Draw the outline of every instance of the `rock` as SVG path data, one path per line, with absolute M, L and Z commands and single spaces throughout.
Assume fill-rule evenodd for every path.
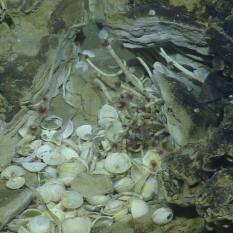
M 5 181 L 1 181 L 0 184 L 0 198 L 1 196 L 0 203 L 0 230 L 11 220 L 23 211 L 30 203 L 32 199 L 32 192 L 27 188 L 25 188 L 17 190 L 10 190 L 5 187 Z
M 0 157 L 0 171 L 4 169 L 11 161 L 14 155 L 15 151 L 15 147 L 16 141 L 15 139 L 10 137 L 7 135 L 0 135 L 0 146 L 1 150 Z
M 170 223 L 163 226 L 156 226 L 154 231 L 149 232 L 152 233 L 178 233 L 182 232 L 187 233 L 202 233 L 204 230 L 204 222 L 202 218 L 194 218 L 190 219 L 178 217 L 174 220 L 170 222 Z

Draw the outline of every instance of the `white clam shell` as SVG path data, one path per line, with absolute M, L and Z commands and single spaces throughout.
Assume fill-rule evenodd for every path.
M 56 182 L 51 182 L 49 183 L 45 183 L 45 184 L 41 186 L 36 189 L 38 191 L 45 203 L 47 203 L 51 201 L 56 202 L 58 202 L 61 198 L 62 193 L 65 191 L 65 188 L 63 184 Z
M 105 129 L 105 134 L 106 138 L 110 140 L 111 141 L 115 142 L 115 141 L 119 140 L 119 139 L 123 132 L 123 128 L 121 122 L 118 120 L 113 120 L 113 122 L 112 120 L 110 124 L 109 122 L 109 126 Z
M 108 216 L 100 216 L 96 218 L 92 223 L 92 228 L 99 227 L 97 228 L 102 228 L 102 229 L 110 227 L 113 223 L 113 218 Z
M 62 138 L 65 139 L 69 138 L 73 133 L 74 129 L 74 125 L 72 121 L 70 120 L 69 120 L 66 127 L 63 132 L 62 134 Z
M 149 150 L 149 152 L 148 150 L 144 156 L 142 161 L 146 168 L 150 171 L 155 172 L 153 171 L 158 171 L 161 167 L 161 160 L 160 156 L 156 150 Z
M 105 160 L 105 169 L 110 172 L 112 173 L 119 174 L 126 172 L 131 166 L 131 163 L 129 158 L 127 154 L 123 153 L 110 153 Z
M 80 207 L 83 203 L 84 202 L 83 197 L 80 193 L 73 191 L 64 191 L 61 196 L 61 203 L 65 208 L 70 209 L 75 209 Z
M 173 218 L 173 213 L 172 209 L 171 209 L 167 207 L 162 207 L 154 211 L 154 213 L 152 215 L 153 222 L 156 224 L 161 225 L 169 223 Z
M 145 201 L 138 199 L 134 198 L 136 199 L 132 199 L 130 204 L 130 208 L 132 216 L 135 219 L 140 218 L 148 214 L 149 213 L 149 209 L 148 205 Z
M 64 157 L 60 152 L 59 150 L 55 150 L 53 151 L 49 154 L 44 155 L 43 158 L 43 162 L 48 165 L 55 166 L 59 165 L 65 162 L 65 158 Z
M 70 147 L 65 146 L 61 146 L 60 148 L 59 146 L 59 151 L 62 157 L 66 160 L 70 160 L 74 158 L 75 160 L 75 158 L 79 158 L 79 154 L 73 149 Z
M 61 127 L 63 123 L 63 122 L 62 118 L 59 117 L 54 115 L 50 115 L 43 119 L 42 124 L 41 122 L 41 126 L 43 129 L 52 130 L 56 130 L 60 128 L 61 128 Z
M 53 167 L 49 166 L 48 166 L 44 169 L 44 173 L 43 173 L 46 178 L 56 178 L 58 173 L 57 174 L 57 169 Z
M 113 216 L 115 221 L 122 221 L 128 214 L 128 206 L 125 206 L 125 207 L 118 211 Z
M 158 194 L 158 181 L 156 176 L 150 176 L 146 181 L 142 189 L 141 194 L 144 200 L 148 201 L 152 199 L 154 196 L 154 195 Z
M 28 223 L 27 226 L 30 232 L 33 233 L 45 233 L 50 232 L 51 222 L 48 217 L 44 216 L 37 216 L 32 218 L 31 218 Z
M 41 138 L 43 141 L 55 143 L 57 145 L 61 145 L 62 139 L 62 135 L 56 130 L 51 130 L 43 129 L 41 132 Z
M 65 213 L 63 209 L 64 209 L 62 205 L 61 204 L 61 203 L 56 204 L 52 202 L 51 202 L 47 204 L 48 209 L 62 222 L 65 218 Z
M 110 200 L 110 196 L 108 195 L 93 195 L 95 196 L 90 196 L 86 198 L 87 202 L 93 205 L 99 205 L 97 206 L 101 205 L 105 205 L 107 202 L 108 201 Z
M 91 222 L 89 218 L 87 217 L 76 217 L 74 218 L 69 218 L 64 220 L 62 224 L 62 231 L 66 233 L 90 233 L 91 231 Z
M 40 162 L 23 162 L 22 165 L 24 168 L 25 169 L 28 171 L 33 172 L 38 172 L 44 169 L 47 165 L 46 163 Z
M 118 114 L 117 110 L 113 107 L 107 104 L 105 104 L 100 110 L 98 116 L 98 121 L 99 125 L 105 128 L 106 127 L 108 127 L 111 122 L 118 119 Z
M 38 148 L 35 152 L 37 158 L 42 159 L 43 159 L 43 157 L 51 153 L 55 148 L 55 146 L 51 144 L 47 143 L 43 145 Z
M 80 126 L 76 129 L 76 133 L 79 138 L 83 140 L 88 140 L 90 136 L 92 133 L 92 126 L 87 124 L 88 125 L 84 125 Z
M 115 214 L 124 208 L 125 208 L 125 203 L 124 201 L 111 199 L 112 200 L 109 200 L 106 204 L 104 209 L 103 210 L 104 213 L 109 215 L 113 215 Z
M 15 165 L 11 165 L 7 167 L 1 172 L 1 178 L 8 179 L 15 177 L 17 177 L 22 176 L 26 174 L 26 172 L 22 167 Z
M 114 187 L 114 189 L 118 192 L 127 192 L 131 190 L 133 189 L 131 188 L 133 188 L 135 184 L 133 180 L 129 177 L 125 176 L 127 177 L 124 177 L 121 179 L 115 182 Z
M 18 189 L 24 186 L 25 182 L 25 178 L 23 177 L 16 177 L 9 179 L 6 183 L 6 187 L 10 189 Z

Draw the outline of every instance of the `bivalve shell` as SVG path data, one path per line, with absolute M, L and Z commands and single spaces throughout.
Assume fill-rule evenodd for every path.
M 26 174 L 26 172 L 23 168 L 16 165 L 11 165 L 7 167 L 1 172 L 1 178 L 8 179 L 15 177 L 17 177 L 22 176 Z
M 142 189 L 141 194 L 143 198 L 143 199 L 147 201 L 152 199 L 154 196 L 154 195 L 158 194 L 158 181 L 156 176 L 152 176 L 148 178 L 145 183 Z
M 91 196 L 86 198 L 87 202 L 93 205 L 99 205 L 97 206 L 101 205 L 105 205 L 110 199 L 110 196 L 108 195 L 93 195 L 95 196 Z
M 28 228 L 31 233 L 46 233 L 50 232 L 51 222 L 48 217 L 44 216 L 38 216 L 31 218 L 27 225 Z
M 143 158 L 143 163 L 148 170 L 149 168 L 149 171 L 154 172 L 160 170 L 161 166 L 161 160 L 160 156 L 156 150 L 150 150 L 148 151 L 147 151 Z
M 9 179 L 6 183 L 6 187 L 10 189 L 18 189 L 24 186 L 25 182 L 25 178 L 23 177 L 16 177 Z
M 127 192 L 133 189 L 133 188 L 135 184 L 133 180 L 129 177 L 125 176 L 127 177 L 124 177 L 121 179 L 117 181 L 116 182 L 114 185 L 114 189 L 118 192 Z
M 91 222 L 89 218 L 87 217 L 77 217 L 73 218 L 69 218 L 64 220 L 62 224 L 62 228 L 63 232 L 68 233 L 90 233 L 91 231 Z
M 129 158 L 127 154 L 123 153 L 111 153 L 113 154 L 109 154 L 105 160 L 105 169 L 110 172 L 112 173 L 119 174 L 126 172 L 131 167 L 131 163 Z
M 107 104 L 105 104 L 100 110 L 98 115 L 98 119 L 99 125 L 103 127 L 103 128 L 108 127 L 111 122 L 118 119 L 118 114 L 117 110 L 113 107 Z
M 159 225 L 163 225 L 169 223 L 171 220 L 172 222 L 173 217 L 173 213 L 172 209 L 171 209 L 167 207 L 162 207 L 154 211 L 153 215 L 152 213 L 152 218 L 154 223 Z
M 63 122 L 62 118 L 59 117 L 54 115 L 51 115 L 47 117 L 42 121 L 41 126 L 44 129 L 52 130 L 56 130 L 60 128 L 61 127 Z
M 138 199 L 132 199 L 130 204 L 130 208 L 131 212 L 133 218 L 136 219 L 143 217 L 149 213 L 149 209 L 148 205 L 145 201 Z
M 108 215 L 113 215 L 120 211 L 121 210 L 125 208 L 125 202 L 123 201 L 111 199 L 112 200 L 109 200 L 106 204 L 104 209 L 103 210 L 104 213 Z
M 70 120 L 69 120 L 66 127 L 63 132 L 62 134 L 62 138 L 65 139 L 69 138 L 73 133 L 74 129 L 74 125 L 72 121 Z
M 75 209 L 80 207 L 83 203 L 84 202 L 83 197 L 80 193 L 73 191 L 64 191 L 61 196 L 61 203 L 65 208 L 70 209 Z
M 63 184 L 54 182 L 55 183 L 49 182 L 51 183 L 45 183 L 45 184 L 41 186 L 36 189 L 38 191 L 45 203 L 47 203 L 51 201 L 56 202 L 58 202 L 61 198 L 62 193 L 65 191 L 65 188 Z
M 22 165 L 25 169 L 31 172 L 38 172 L 44 169 L 47 165 L 46 163 L 40 162 L 23 162 Z
M 81 125 L 83 126 L 79 126 L 76 130 L 76 133 L 79 138 L 83 140 L 88 140 L 90 136 L 92 133 L 92 126 L 90 125 Z

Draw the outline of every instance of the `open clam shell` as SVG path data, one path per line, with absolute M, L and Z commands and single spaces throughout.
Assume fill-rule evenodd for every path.
M 105 168 L 106 170 L 112 173 L 119 174 L 123 173 L 127 171 L 128 171 L 131 166 L 131 162 L 127 154 L 123 153 L 110 153 L 105 160 L 105 164 L 104 162 Z
M 61 119 L 60 117 L 53 115 L 51 115 L 45 118 L 44 119 L 41 124 L 41 126 L 43 129 L 52 130 L 56 130 L 60 128 L 61 128 L 61 127 L 63 123 L 62 117 Z

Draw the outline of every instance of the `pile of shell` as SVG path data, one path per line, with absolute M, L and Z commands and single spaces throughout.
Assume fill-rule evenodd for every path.
M 115 143 L 124 142 L 125 129 L 122 125 L 126 123 L 122 112 L 118 112 L 114 107 L 106 104 L 99 110 L 98 126 L 83 125 L 76 128 L 70 119 L 65 125 L 60 117 L 53 115 L 46 116 L 41 122 L 36 137 L 32 134 L 31 124 L 35 122 L 35 118 L 31 116 L 18 133 L 22 138 L 17 147 L 17 155 L 14 159 L 14 163 L 3 170 L 1 176 L 6 182 L 6 186 L 10 189 L 20 189 L 26 185 L 32 190 L 36 198 L 36 202 L 11 222 L 8 226 L 11 231 L 22 233 L 40 233 L 53 232 L 82 233 L 95 232 L 99 229 L 109 228 L 113 223 L 118 222 L 126 224 L 141 220 L 156 224 L 165 224 L 173 220 L 173 213 L 171 209 L 165 206 L 154 205 L 159 195 L 159 184 L 157 176 L 157 170 L 160 165 L 160 157 L 156 149 L 149 149 L 140 153 L 132 153 L 128 151 L 126 145 L 119 148 L 114 147 Z M 39 186 L 33 187 L 24 182 L 26 173 L 37 173 Z

